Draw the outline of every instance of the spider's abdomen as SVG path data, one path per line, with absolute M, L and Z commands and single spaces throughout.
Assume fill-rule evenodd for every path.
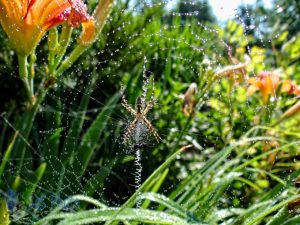
M 136 102 L 136 106 L 135 104 L 136 111 L 138 114 L 142 112 L 143 109 L 142 104 L 142 100 L 140 96 L 138 98 L 137 96 Z

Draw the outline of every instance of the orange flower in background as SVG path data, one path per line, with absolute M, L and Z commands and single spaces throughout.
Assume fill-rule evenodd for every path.
M 248 80 L 248 82 L 250 85 L 247 91 L 247 95 L 249 96 L 253 95 L 256 91 L 260 91 L 264 103 L 268 103 L 269 95 L 275 96 L 276 91 L 280 83 L 281 87 L 280 91 L 282 92 L 286 92 L 287 94 L 291 94 L 300 95 L 300 90 L 296 84 L 293 81 L 287 80 L 281 82 L 278 74 L 277 74 L 273 72 L 264 71 L 259 73 L 257 77 L 253 77 Z
M 80 0 L 0 0 L 0 22 L 4 30 L 5 31 L 18 54 L 27 55 L 31 53 L 46 32 L 53 27 L 66 22 L 69 25 L 73 27 L 79 27 L 82 23 L 83 29 L 83 33 L 81 37 L 82 44 L 87 43 L 95 36 L 95 27 L 93 18 L 88 15 L 86 5 Z
M 295 82 L 288 80 L 286 80 L 282 82 L 282 84 L 281 91 L 291 95 L 294 94 L 296 95 L 300 95 L 300 89 L 295 83 Z
M 253 77 L 248 80 L 248 82 L 250 85 L 249 89 L 248 87 L 247 95 L 250 96 L 254 94 L 254 92 L 258 91 L 259 90 L 263 98 L 263 102 L 266 103 L 267 103 L 269 98 L 269 94 L 273 95 L 274 96 L 277 88 L 280 82 L 279 77 L 277 74 L 270 72 L 262 71 L 264 72 L 260 72 L 257 77 Z
M 269 94 L 273 95 L 274 97 L 277 88 L 280 82 L 279 76 L 277 74 L 270 72 L 262 71 L 264 72 L 260 72 L 257 77 L 253 77 L 248 80 L 248 82 L 250 85 L 248 89 L 247 94 L 249 96 L 253 95 L 255 92 L 259 90 L 261 93 L 263 100 L 264 104 L 268 102 Z

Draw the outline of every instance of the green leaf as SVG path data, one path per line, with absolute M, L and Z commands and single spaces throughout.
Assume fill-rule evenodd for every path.
M 34 176 L 30 182 L 26 182 L 30 184 L 26 185 L 26 188 L 22 195 L 23 195 L 24 201 L 28 204 L 30 204 L 32 200 L 32 196 L 37 187 L 39 182 L 43 176 L 46 169 L 46 163 L 42 163 L 38 168 L 35 173 Z
M 266 208 L 259 212 L 259 214 L 254 214 L 252 217 L 248 218 L 246 222 L 244 223 L 247 225 L 252 225 L 257 223 L 258 222 L 262 222 L 265 217 L 270 214 L 284 207 L 290 202 L 291 202 L 299 198 L 300 198 L 300 194 L 296 195 L 295 195 L 283 201 L 281 201 L 275 205 L 270 205 L 266 207 Z
M 296 216 L 293 217 L 295 218 L 292 218 L 281 224 L 279 225 L 296 225 L 300 224 L 300 215 L 296 215 Z
M 156 193 L 158 191 L 166 177 L 169 171 L 168 167 L 162 174 L 157 181 L 155 180 L 153 181 L 155 181 L 154 185 L 152 184 L 148 186 L 153 186 L 151 190 L 152 193 Z M 150 201 L 146 200 L 148 201 L 146 201 L 142 204 L 141 208 L 145 208 L 144 209 L 148 208 L 148 207 L 150 203 Z
M 12 140 L 9 144 L 4 154 L 2 161 L 0 165 L 0 176 L 1 180 L 0 181 L 0 185 L 2 182 L 2 178 L 5 168 L 6 165 L 9 160 L 11 154 L 12 148 L 15 142 L 16 138 L 18 135 L 18 130 L 14 135 Z
M 282 209 L 277 212 L 275 216 L 272 216 L 272 217 L 266 225 L 282 225 L 286 220 L 290 214 L 287 207 L 283 207 Z
M 160 194 L 152 193 L 144 193 L 139 196 L 138 195 L 137 201 L 140 199 L 147 199 L 151 201 L 156 202 L 162 205 L 163 205 L 175 213 L 179 216 L 182 217 L 188 221 L 190 221 L 197 222 L 195 218 L 195 217 L 190 216 L 193 214 L 190 212 L 188 212 L 188 210 L 183 208 L 175 202 L 171 200 L 165 196 Z
M 9 225 L 10 223 L 9 212 L 6 201 L 4 199 L 0 199 L 0 225 Z
M 107 221 L 136 221 L 140 222 L 144 224 L 148 223 L 152 224 L 179 225 L 185 225 L 192 224 L 176 216 L 166 213 L 145 209 L 134 209 L 128 208 L 124 209 L 121 213 L 116 213 L 119 212 L 119 208 L 103 208 L 105 209 L 100 209 L 84 211 L 75 213 L 61 213 L 52 215 L 45 218 L 34 224 L 35 225 L 44 224 L 47 222 L 54 220 L 63 220 L 57 224 L 60 225 L 76 225 L 97 223 Z

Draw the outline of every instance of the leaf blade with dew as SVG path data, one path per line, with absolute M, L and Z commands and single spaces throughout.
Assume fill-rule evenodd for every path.
M 55 214 L 41 220 L 33 225 L 38 225 L 55 220 L 62 220 L 57 224 L 62 225 L 75 225 L 88 224 L 100 222 L 111 221 L 135 221 L 144 223 L 159 224 L 182 225 L 192 224 L 176 216 L 166 213 L 145 209 L 140 209 L 128 208 L 124 209 L 121 213 L 116 214 L 119 210 L 119 208 L 103 208 L 105 209 L 90 210 L 74 213 L 63 213 Z
M 263 137 L 258 137 L 254 138 L 247 138 L 239 141 L 231 145 L 226 147 L 222 150 L 217 153 L 210 159 L 205 163 L 205 165 L 187 178 L 170 194 L 169 198 L 173 200 L 177 198 L 179 198 L 175 201 L 181 204 L 189 201 L 189 199 L 194 199 L 194 194 L 197 192 L 194 187 L 198 185 L 199 186 L 203 180 L 203 176 L 204 177 L 208 176 L 211 172 L 216 170 L 217 167 L 221 165 L 221 164 L 234 149 L 235 147 L 246 144 L 246 143 L 250 143 L 263 140 L 269 140 L 269 138 Z M 223 167 L 226 168 L 225 164 Z
M 299 141 L 294 141 L 296 142 L 289 143 L 282 146 L 269 151 L 259 155 L 253 158 L 246 161 L 242 164 L 235 168 L 234 171 L 239 171 L 252 163 L 260 159 L 273 153 L 278 152 L 284 149 L 294 145 L 299 145 L 300 143 Z
M 179 196 L 180 194 L 181 196 L 181 200 L 178 201 L 179 203 L 188 195 L 194 192 L 195 190 L 194 191 L 192 190 L 195 185 L 201 181 L 203 174 L 206 171 L 210 170 L 210 169 L 213 165 L 217 165 L 216 163 L 218 159 L 223 156 L 227 156 L 231 150 L 231 148 L 226 148 L 216 154 L 216 156 L 207 161 L 207 162 L 204 167 L 197 171 L 182 182 L 181 183 L 169 196 L 169 198 L 173 200 Z M 181 195 L 182 193 L 186 193 L 182 195 Z
M 290 215 L 292 215 L 288 212 L 288 208 L 286 207 L 284 207 L 278 211 L 268 222 L 266 225 L 281 225 L 286 221 L 289 216 Z
M 226 158 L 234 148 L 234 146 L 228 146 L 219 152 L 205 163 L 205 165 L 200 169 L 196 171 L 194 175 L 190 176 L 186 181 L 183 181 L 181 185 L 170 194 L 170 199 L 174 199 L 180 195 L 182 196 L 177 200 L 180 204 L 181 203 L 187 200 L 185 199 L 190 197 L 187 196 L 192 196 L 195 191 L 197 191 L 193 188 L 198 185 L 201 181 L 204 176 L 208 175 L 210 171 L 212 171 L 226 159 Z
M 244 168 L 249 171 L 257 172 L 262 173 L 263 173 L 269 176 L 274 180 L 275 180 L 279 183 L 280 183 L 285 186 L 287 185 L 286 182 L 279 177 L 271 173 L 261 169 L 255 168 L 246 168 L 248 167 Z
M 287 198 L 286 200 L 280 202 L 275 205 L 268 206 L 257 215 L 255 214 L 252 218 L 248 218 L 248 219 L 245 223 L 245 225 L 251 225 L 256 224 L 256 223 L 261 221 L 268 215 L 286 206 L 288 203 L 293 201 L 299 198 L 300 198 L 300 194 Z
M 193 197 L 194 198 L 190 200 L 188 205 L 188 209 L 192 211 L 197 211 L 197 208 L 199 208 L 199 205 L 205 205 L 206 201 L 206 196 L 215 191 L 223 185 L 229 184 L 234 180 L 238 179 L 243 174 L 239 173 L 234 173 L 230 172 L 224 177 L 219 178 L 219 177 L 213 179 L 218 180 L 208 185 L 203 189 L 200 189 L 199 187 L 199 193 L 194 195 Z
M 285 194 L 283 193 L 286 189 L 287 186 L 291 186 L 294 180 L 300 173 L 300 169 L 289 175 L 286 181 L 286 186 L 281 183 L 279 183 L 271 190 L 262 197 L 260 198 L 260 202 L 253 205 L 249 208 L 245 210 L 242 214 L 237 217 L 233 223 L 234 225 L 238 225 L 242 223 L 240 222 L 244 220 L 247 218 L 252 217 L 259 212 L 264 210 L 265 209 L 275 201 L 281 201 L 281 200 Z
M 155 185 L 151 184 L 148 186 L 153 186 L 151 190 L 151 193 L 157 193 L 157 192 L 161 186 L 167 175 L 169 171 L 168 167 L 162 174 L 158 180 L 153 184 Z M 147 201 L 144 201 L 141 207 L 142 208 L 146 209 L 150 205 L 150 201 L 149 200 L 145 200 Z
M 171 200 L 165 196 L 160 194 L 148 192 L 149 193 L 144 193 L 138 196 L 137 200 L 137 202 L 140 198 L 141 200 L 146 199 L 150 201 L 155 202 L 159 204 L 163 205 L 169 209 L 169 210 L 174 212 L 175 213 L 179 216 L 189 221 L 197 222 L 194 217 L 190 216 L 193 214 L 190 212 L 188 212 L 188 210 L 183 208 L 175 202 Z
M 299 224 L 300 222 L 300 215 L 297 215 L 293 218 L 291 218 L 284 222 L 285 223 L 279 224 L 277 225 L 292 225 Z
M 234 225 L 238 225 L 242 224 L 243 221 L 247 218 L 251 216 L 257 212 L 257 211 L 262 210 L 266 207 L 272 203 L 272 202 L 270 199 L 269 201 L 265 201 L 254 204 L 245 210 L 244 212 L 240 213 L 241 214 L 237 216 L 232 223 Z
M 210 191 L 200 203 L 198 207 L 199 208 L 194 211 L 196 218 L 199 218 L 203 220 L 207 219 L 207 218 L 212 210 L 213 210 L 213 208 L 217 203 L 223 195 L 226 190 L 233 180 L 238 178 L 242 175 L 241 174 L 233 173 L 233 175 L 229 174 L 228 175 L 226 179 L 222 180 L 221 181 L 216 187 Z
M 55 208 L 50 212 L 48 216 L 51 215 L 55 214 L 61 210 L 66 206 L 76 201 L 80 201 L 91 204 L 99 208 L 106 208 L 107 206 L 99 201 L 93 198 L 83 195 L 74 195 L 65 200 L 61 203 Z
M 273 189 L 264 195 L 261 199 L 263 201 L 271 199 L 279 195 L 282 190 L 284 190 L 285 186 L 284 184 L 278 183 Z M 300 169 L 298 169 L 288 176 L 286 180 L 286 186 L 292 186 L 294 181 L 300 174 Z

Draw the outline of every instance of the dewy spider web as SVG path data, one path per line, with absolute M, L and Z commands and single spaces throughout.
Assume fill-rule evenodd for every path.
M 128 8 L 116 11 L 110 18 L 99 43 L 97 43 L 94 50 L 86 54 L 87 59 L 82 61 L 71 74 L 64 74 L 58 82 L 57 87 L 50 92 L 39 113 L 30 140 L 26 142 L 27 150 L 23 168 L 17 175 L 25 185 L 35 185 L 33 197 L 30 201 L 22 196 L 18 190 L 14 190 L 11 177 L 1 177 L 2 181 L 8 186 L 0 192 L 8 201 L 12 219 L 16 224 L 31 224 L 48 213 L 62 201 L 72 195 L 81 194 L 91 196 L 110 206 L 119 206 L 141 185 L 142 179 L 141 174 L 143 165 L 143 174 L 147 175 L 163 161 L 158 152 L 192 143 L 198 151 L 208 149 L 199 154 L 182 156 L 184 160 L 189 161 L 189 157 L 196 157 L 200 163 L 182 167 L 175 177 L 179 182 L 190 169 L 201 166 L 209 157 L 213 147 L 217 149 L 220 142 L 226 142 L 231 134 L 231 126 L 224 126 L 229 130 L 225 137 L 209 129 L 213 118 L 225 117 L 225 112 L 218 110 L 224 107 L 222 87 L 222 82 L 217 80 L 214 84 L 216 89 L 220 89 L 215 95 L 207 90 L 200 100 L 204 103 L 198 110 L 207 114 L 205 119 L 196 118 L 189 128 L 185 129 L 180 120 L 183 101 L 181 97 L 192 82 L 204 84 L 209 81 L 202 77 L 205 71 L 225 66 L 223 60 L 227 37 L 221 36 L 218 28 L 207 25 L 203 22 L 189 20 L 196 16 L 195 12 L 186 13 L 174 12 L 170 8 L 156 21 L 148 15 L 143 16 L 144 11 L 154 11 L 167 2 L 155 4 L 148 3 L 144 9 L 140 4 L 129 4 Z M 146 74 L 146 66 L 160 83 L 160 87 L 156 82 L 155 93 L 158 99 L 152 111 L 153 125 L 164 141 L 164 148 L 143 138 L 144 127 L 138 126 L 132 137 L 138 147 L 137 151 L 126 152 L 124 145 L 120 143 L 126 128 L 127 111 L 121 109 L 120 103 L 119 84 L 123 82 L 126 86 L 126 97 L 130 103 L 134 103 L 142 85 L 142 102 L 146 103 L 146 94 L 149 78 Z M 47 163 L 46 176 L 36 183 L 37 176 L 34 172 L 43 161 Z M 1 115 L 2 122 L 13 134 L 15 127 L 9 113 Z M 20 158 L 13 158 L 8 164 L 7 174 L 16 174 L 15 165 Z M 66 212 L 79 209 L 78 201 L 65 207 Z M 77 136 L 69 130 L 75 128 L 74 121 L 82 128 Z M 261 110 L 261 106 L 251 110 L 250 105 L 246 100 L 246 108 L 254 114 Z M 151 146 L 141 154 L 138 145 L 143 145 L 143 142 Z M 82 156 L 91 158 L 88 166 L 82 164 Z M 85 97 L 89 107 L 83 107 L 83 103 L 78 106 L 78 102 Z M 237 16 L 236 22 L 247 28 L 242 18 Z M 167 192 L 172 189 L 172 183 L 167 183 L 163 191 Z M 131 13 L 139 16 L 139 22 L 129 18 Z M 249 126 L 245 123 L 241 125 L 246 133 Z M 79 151 L 70 151 L 66 146 L 76 149 L 80 147 Z M 88 149 L 93 149 L 88 156 L 83 153 Z M 187 18 L 184 22 L 179 21 L 183 14 Z M 193 2 L 185 2 L 186 6 L 193 5 Z M 146 54 L 148 61 L 147 63 L 142 60 Z M 84 69 L 88 60 L 90 68 Z M 174 108 L 180 116 L 175 117 Z M 256 15 L 246 15 L 249 19 Z M 88 129 L 96 122 L 92 130 Z M 245 32 L 242 38 L 247 39 Z M 269 45 L 260 39 L 264 45 Z M 260 33 L 259 28 L 254 31 Z M 250 54 L 250 47 L 246 53 Z M 86 131 L 91 132 L 85 136 Z M 238 87 L 238 92 L 243 88 Z M 136 168 L 131 167 L 136 163 Z M 237 113 L 244 115 L 242 111 Z M 134 147 L 134 143 L 129 147 Z

